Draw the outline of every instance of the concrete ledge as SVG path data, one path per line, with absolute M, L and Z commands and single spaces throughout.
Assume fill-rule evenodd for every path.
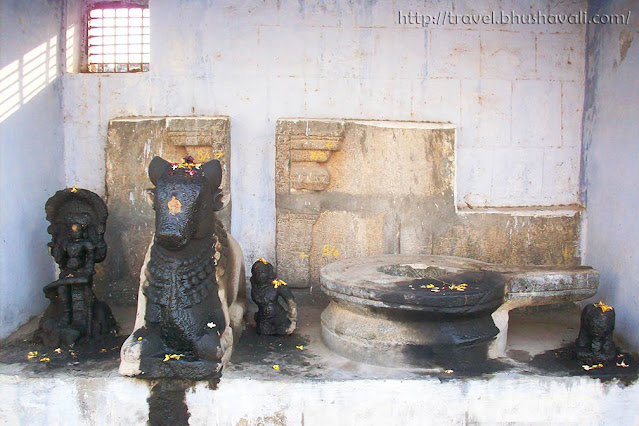
M 460 214 L 496 214 L 507 215 L 515 217 L 521 216 L 526 217 L 541 217 L 543 216 L 558 217 L 566 216 L 571 217 L 585 210 L 584 206 L 577 204 L 569 204 L 571 205 L 537 206 L 514 206 L 506 207 L 496 206 L 468 207 L 470 206 L 457 205 L 457 212 Z
M 639 398 L 639 384 L 624 388 L 616 383 L 604 383 L 588 378 L 556 378 L 502 373 L 490 379 L 455 379 L 445 380 L 429 377 L 419 380 L 353 380 L 319 381 L 272 380 L 224 377 L 216 390 L 208 389 L 207 384 L 199 383 L 186 392 L 186 402 L 190 415 L 189 425 L 255 425 L 259 424 L 302 425 L 342 424 L 347 425 L 377 425 L 498 423 L 512 422 L 590 424 L 630 424 L 637 419 L 636 402 Z M 34 378 L 0 375 L 0 393 L 3 397 L 0 414 L 4 424 L 127 425 L 145 424 L 148 414 L 149 385 L 144 381 L 118 377 L 81 378 L 77 377 Z
M 185 402 L 190 414 L 189 425 L 383 425 L 497 423 L 632 424 L 638 417 L 639 384 L 635 382 L 626 386 L 616 379 L 603 382 L 592 372 L 578 371 L 574 372 L 545 370 L 534 366 L 530 359 L 575 340 L 578 329 L 580 311 L 573 306 L 563 306 L 531 315 L 516 310 L 512 316 L 506 356 L 498 361 L 502 366 L 474 377 L 464 376 L 456 371 L 447 373 L 440 369 L 388 368 L 354 362 L 329 350 L 322 341 L 319 316 L 329 302 L 323 295 L 299 290 L 295 294 L 299 304 L 298 330 L 290 337 L 258 336 L 250 325 L 244 334 L 217 388 L 213 391 L 207 382 L 197 382 L 185 391 Z M 109 351 L 107 359 L 70 366 L 45 365 L 36 359 L 28 360 L 22 349 L 12 363 L 8 344 L 0 348 L 0 419 L 2 424 L 91 425 L 145 425 L 148 419 L 150 390 L 157 382 L 119 376 L 117 372 L 117 350 Z M 132 324 L 120 319 L 135 313 L 116 310 L 116 315 L 125 329 Z M 635 380 L 630 368 L 620 369 L 622 374 L 631 373 L 626 379 Z

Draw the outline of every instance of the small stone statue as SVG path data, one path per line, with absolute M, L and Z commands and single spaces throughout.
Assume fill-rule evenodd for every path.
M 105 203 L 98 195 L 90 191 L 74 187 L 59 191 L 47 201 L 45 208 L 47 220 L 52 224 L 47 228 L 53 239 L 48 245 L 54 258 L 60 269 L 59 279 L 45 286 L 43 290 L 50 303 L 39 324 L 36 339 L 49 346 L 71 345 L 83 337 L 90 338 L 116 331 L 116 323 L 107 304 L 97 300 L 91 288 L 95 264 L 101 262 L 105 259 L 107 251 L 104 235 L 108 213 Z
M 582 310 L 580 331 L 576 343 L 576 356 L 581 363 L 589 365 L 603 364 L 613 361 L 616 355 L 616 348 L 612 339 L 615 322 L 615 310 L 610 306 L 605 304 L 600 301 L 598 304 L 590 303 Z
M 189 380 L 208 380 L 220 377 L 223 367 L 229 359 L 243 329 L 243 317 L 246 310 L 245 279 L 243 256 L 239 245 L 224 229 L 214 213 L 222 208 L 220 186 L 222 175 L 221 163 L 216 159 L 204 164 L 195 163 L 192 157 L 185 157 L 181 163 L 170 163 L 157 156 L 149 164 L 148 175 L 155 188 L 148 193 L 153 199 L 156 230 L 142 267 L 136 320 L 134 331 L 122 346 L 120 374 L 151 379 L 160 378 L 177 378 Z
M 293 295 L 284 282 L 276 279 L 276 275 L 273 266 L 264 259 L 260 259 L 253 264 L 251 272 L 252 274 L 250 281 L 252 286 L 251 297 L 258 307 L 255 317 L 258 334 L 267 335 L 289 335 L 293 333 L 296 328 L 297 320 L 297 304 Z M 280 296 L 286 303 L 288 309 L 283 308 L 279 300 Z

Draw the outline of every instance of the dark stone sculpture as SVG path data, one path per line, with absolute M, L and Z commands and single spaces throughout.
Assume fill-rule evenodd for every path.
M 582 363 L 591 366 L 591 365 L 604 364 L 613 361 L 616 355 L 616 348 L 612 339 L 615 323 L 615 310 L 611 307 L 600 302 L 597 304 L 590 303 L 582 310 L 580 331 L 576 343 L 576 355 L 578 360 Z
M 108 213 L 105 203 L 98 195 L 90 191 L 74 187 L 59 191 L 47 201 L 45 208 L 47 220 L 52 224 L 47 228 L 53 239 L 48 245 L 54 258 L 60 269 L 59 279 L 45 286 L 43 290 L 50 303 L 39 324 L 36 339 L 49 346 L 71 345 L 83 337 L 90 338 L 116 331 L 116 324 L 110 309 L 106 303 L 97 300 L 92 290 L 92 282 L 95 264 L 101 262 L 105 259 L 107 251 L 104 235 Z
M 156 216 L 156 232 L 142 268 L 135 331 L 122 346 L 120 374 L 148 378 L 180 378 L 192 380 L 211 379 L 219 377 L 243 328 L 242 320 L 246 307 L 243 257 L 238 244 L 224 229 L 214 213 L 222 208 L 220 186 L 222 175 L 220 162 L 216 160 L 197 165 L 190 156 L 180 163 L 170 163 L 156 156 L 149 165 L 148 174 L 155 187 L 151 192 Z
M 258 333 L 264 335 L 289 335 L 293 333 L 296 327 L 297 319 L 297 304 L 293 295 L 284 282 L 276 279 L 276 275 L 273 266 L 263 259 L 260 259 L 253 264 L 251 272 L 252 274 L 250 281 L 252 286 L 251 297 L 258 307 L 255 317 Z M 279 298 L 284 299 L 288 309 L 285 309 L 280 303 Z

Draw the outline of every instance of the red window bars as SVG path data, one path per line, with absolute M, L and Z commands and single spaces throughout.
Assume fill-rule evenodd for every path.
M 88 72 L 140 72 L 149 70 L 150 56 L 150 21 L 149 8 L 133 7 L 125 8 L 95 8 L 90 11 L 88 22 Z

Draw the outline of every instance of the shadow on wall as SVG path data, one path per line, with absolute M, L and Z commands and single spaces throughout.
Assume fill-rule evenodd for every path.
M 0 66 L 0 137 L 2 141 L 0 148 L 0 197 L 3 201 L 0 205 L 0 338 L 5 337 L 31 317 L 40 313 L 47 303 L 41 289 L 54 278 L 54 268 L 46 247 L 49 238 L 44 210 L 45 201 L 57 190 L 64 186 L 64 150 L 62 133 L 63 113 L 61 107 L 61 90 L 59 60 L 60 44 L 58 35 L 26 36 L 27 40 L 21 39 L 19 29 L 14 40 L 3 40 L 2 48 L 11 46 L 14 53 L 4 52 Z

